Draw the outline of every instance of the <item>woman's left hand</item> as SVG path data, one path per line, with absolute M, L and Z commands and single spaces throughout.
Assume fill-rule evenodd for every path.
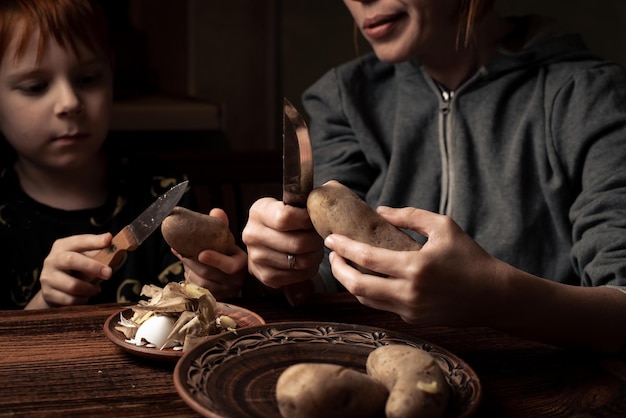
M 428 325 L 442 325 L 453 326 L 474 324 L 479 325 L 486 316 L 494 313 L 489 311 L 492 299 L 497 297 L 500 286 L 497 279 L 500 269 L 505 264 L 486 252 L 449 217 L 414 208 L 395 209 L 382 207 L 377 210 L 388 222 L 400 228 L 411 229 L 429 239 L 420 250 L 404 251 L 394 251 L 375 247 L 338 235 L 330 234 L 324 242 L 331 249 L 330 260 L 333 274 L 343 285 L 365 305 L 378 309 L 397 313 L 407 322 Z M 386 277 L 363 273 L 350 265 L 347 259 L 372 271 L 380 273 Z

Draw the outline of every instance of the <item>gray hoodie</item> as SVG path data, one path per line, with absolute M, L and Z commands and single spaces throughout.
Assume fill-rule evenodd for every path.
M 496 59 L 480 69 L 454 92 L 442 92 L 416 60 L 397 64 L 382 63 L 371 53 L 330 71 L 304 93 L 303 101 L 310 118 L 310 134 L 313 141 L 316 185 L 335 178 L 365 199 L 371 206 L 416 207 L 450 216 L 488 252 L 511 265 L 549 280 L 581 286 L 626 285 L 626 74 L 621 67 L 592 55 L 576 35 L 554 34 L 534 39 L 518 52 L 502 51 Z M 319 270 L 329 285 L 332 281 L 326 259 Z

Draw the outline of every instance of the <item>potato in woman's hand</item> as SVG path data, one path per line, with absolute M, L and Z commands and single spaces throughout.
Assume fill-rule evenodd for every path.
M 444 416 L 450 397 L 450 388 L 441 369 L 432 355 L 423 350 L 403 344 L 395 344 L 379 347 L 369 354 L 366 364 L 367 374 L 383 383 L 389 391 L 389 396 L 385 408 L 386 418 L 410 418 L 414 417 L 429 418 L 436 418 Z
M 307 209 L 314 227 L 320 236 L 325 239 L 331 232 L 344 235 L 352 239 L 378 247 L 399 251 L 420 249 L 421 245 L 404 232 L 388 222 L 359 197 L 347 187 L 334 180 L 312 190 L 307 198 Z
M 166 242 L 178 253 L 184 257 L 196 260 L 199 253 L 204 250 L 209 249 L 228 255 L 234 254 L 236 249 L 236 245 L 234 237 L 227 225 L 219 218 L 205 214 L 200 213 L 178 206 L 174 208 L 169 216 L 165 218 L 161 225 L 162 234 Z
M 279 409 L 283 418 L 347 418 L 351 417 L 366 418 L 382 417 L 388 393 L 384 386 L 364 373 L 335 364 L 319 363 L 298 363 L 287 368 L 279 377 L 276 387 L 276 395 Z
M 422 246 L 407 234 L 388 222 L 359 197 L 347 187 L 334 180 L 312 190 L 307 198 L 307 209 L 313 226 L 321 237 L 325 238 L 332 233 L 344 235 L 352 239 L 377 247 L 398 251 L 419 250 Z M 378 274 L 353 263 L 354 267 L 367 274 Z

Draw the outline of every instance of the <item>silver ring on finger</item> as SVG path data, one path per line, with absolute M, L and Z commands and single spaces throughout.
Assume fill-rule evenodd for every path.
M 287 254 L 288 267 L 290 271 L 295 269 L 295 256 L 291 254 Z

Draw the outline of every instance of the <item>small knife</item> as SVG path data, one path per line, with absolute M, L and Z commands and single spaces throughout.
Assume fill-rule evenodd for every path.
M 285 98 L 283 113 L 283 200 L 284 204 L 301 208 L 306 208 L 307 197 L 313 188 L 313 155 L 307 126 L 304 120 L 295 107 Z M 315 286 L 311 279 L 306 281 L 294 283 L 282 288 L 287 300 L 293 306 L 297 306 L 309 299 L 315 291 Z
M 118 233 L 113 238 L 110 246 L 99 251 L 93 258 L 101 262 L 110 266 L 114 269 L 119 265 L 127 251 L 133 251 L 140 245 L 155 231 L 178 203 L 183 195 L 189 182 L 186 180 L 178 184 L 159 197 L 135 219 Z

